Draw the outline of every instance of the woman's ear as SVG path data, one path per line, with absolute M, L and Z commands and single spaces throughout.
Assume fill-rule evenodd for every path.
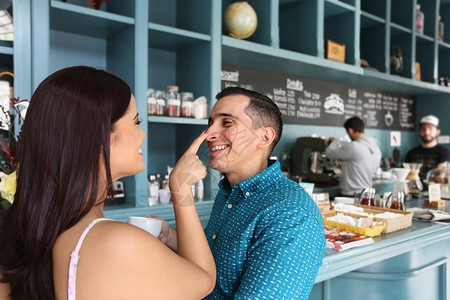
M 271 127 L 262 127 L 264 128 L 260 128 L 261 132 L 260 139 L 258 143 L 258 146 L 263 148 L 267 147 L 271 147 L 270 146 L 275 138 L 276 134 L 274 129 Z

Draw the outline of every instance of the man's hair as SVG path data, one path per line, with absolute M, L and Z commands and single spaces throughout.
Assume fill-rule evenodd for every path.
M 365 128 L 364 121 L 358 117 L 354 116 L 345 121 L 344 126 L 347 131 L 350 128 L 354 131 L 356 132 L 363 133 Z
M 236 95 L 243 95 L 250 98 L 250 102 L 243 112 L 252 120 L 253 128 L 272 127 L 275 132 L 275 137 L 271 145 L 269 156 L 281 138 L 283 127 L 282 115 L 278 107 L 274 101 L 268 97 L 260 93 L 243 88 L 233 86 L 235 87 L 228 87 L 224 89 L 216 95 L 216 99 L 219 100 L 227 96 Z

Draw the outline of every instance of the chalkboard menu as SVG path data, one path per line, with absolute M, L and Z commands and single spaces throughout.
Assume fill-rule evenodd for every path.
M 298 76 L 228 64 L 223 64 L 221 73 L 222 87 L 237 86 L 257 91 L 268 96 L 276 102 L 282 112 L 284 123 L 289 124 L 319 125 L 328 126 L 342 126 L 345 120 L 353 116 L 357 116 L 364 120 L 366 128 L 372 128 L 402 131 L 415 131 L 415 97 L 411 96 L 375 90 Z

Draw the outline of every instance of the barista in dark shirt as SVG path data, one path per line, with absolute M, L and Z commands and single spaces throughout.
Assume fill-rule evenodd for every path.
M 432 169 L 443 167 L 446 161 L 450 161 L 450 149 L 438 144 L 437 138 L 440 134 L 439 123 L 439 119 L 431 114 L 422 118 L 420 122 L 420 128 L 419 132 L 422 142 L 422 144 L 410 150 L 405 157 L 405 162 L 418 163 L 422 163 L 422 166 L 420 170 L 420 177 L 422 181 L 426 179 L 427 172 Z

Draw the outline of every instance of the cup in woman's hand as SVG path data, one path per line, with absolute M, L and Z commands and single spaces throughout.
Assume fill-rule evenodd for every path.
M 155 218 L 145 217 L 129 216 L 128 219 L 128 223 L 138 227 L 146 231 L 156 237 L 158 237 L 161 231 L 162 225 L 162 220 L 157 219 Z

